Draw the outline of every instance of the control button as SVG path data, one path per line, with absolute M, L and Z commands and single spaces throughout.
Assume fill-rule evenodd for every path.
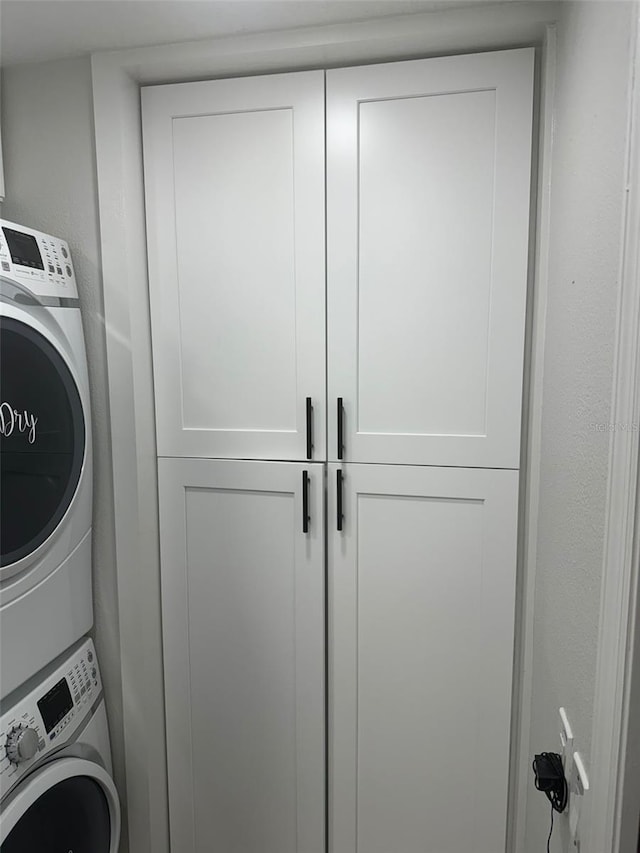
M 96 667 L 92 667 L 91 671 L 91 675 L 93 679 L 96 679 L 97 674 L 97 670 Z
M 88 663 L 92 663 L 93 659 L 93 654 L 91 650 L 88 650 L 87 655 L 87 660 L 90 662 Z
M 55 272 L 55 269 L 53 265 L 52 264 L 48 264 L 48 268 L 51 273 Z
M 63 246 L 62 245 L 61 250 L 63 255 L 66 259 L 68 257 L 68 253 L 65 247 Z
M 81 691 L 80 691 L 82 696 L 83 695 L 86 693 L 86 689 L 88 689 L 84 686 L 82 686 Z
M 20 726 L 13 729 L 7 737 L 6 746 L 6 752 L 10 762 L 16 765 L 29 760 L 34 757 L 38 749 L 38 734 L 34 729 L 24 726 Z
M 66 270 L 67 276 L 71 277 L 72 273 L 71 267 L 67 264 L 66 266 Z
M 59 275 L 62 275 L 63 273 L 62 269 L 59 265 L 57 268 L 56 266 L 56 270 Z

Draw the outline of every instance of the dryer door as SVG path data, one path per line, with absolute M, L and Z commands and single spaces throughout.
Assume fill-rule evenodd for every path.
M 29 555 L 51 536 L 63 518 L 72 501 L 78 485 L 84 459 L 86 439 L 83 409 L 77 386 L 63 357 L 49 341 L 27 324 L 11 317 L 0 317 L 0 475 L 1 479 L 0 566 L 9 566 Z
M 11 796 L 9 804 L 3 806 L 3 816 L 0 825 L 0 853 L 109 853 L 117 853 L 120 833 L 120 812 L 117 794 L 112 780 L 98 764 L 84 760 L 67 758 L 55 761 L 29 777 Z

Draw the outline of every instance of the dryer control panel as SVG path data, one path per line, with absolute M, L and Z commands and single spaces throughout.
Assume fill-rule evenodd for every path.
M 67 242 L 59 238 L 4 220 L 0 220 L 0 276 L 7 278 L 25 287 L 35 295 L 42 297 L 74 298 L 78 297 L 74 268 Z
M 0 718 L 0 799 L 27 773 L 48 754 L 58 750 L 62 746 L 73 740 L 91 713 L 94 703 L 101 695 L 102 685 L 93 643 L 90 639 L 82 642 L 70 656 L 23 696 L 14 701 L 15 693 L 11 695 L 12 706 L 8 708 L 2 707 Z

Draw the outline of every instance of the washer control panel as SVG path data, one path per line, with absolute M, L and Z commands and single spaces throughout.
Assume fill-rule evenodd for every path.
M 33 689 L 20 699 L 9 709 L 2 708 L 0 719 L 0 799 L 27 772 L 48 753 L 52 752 L 72 739 L 90 714 L 94 702 L 101 693 L 102 685 L 93 643 L 90 639 L 83 642 L 68 658 Z
M 77 288 L 74 270 L 68 244 L 62 239 L 4 220 L 0 220 L 0 276 L 13 280 L 27 288 L 37 296 L 46 297 L 77 298 Z

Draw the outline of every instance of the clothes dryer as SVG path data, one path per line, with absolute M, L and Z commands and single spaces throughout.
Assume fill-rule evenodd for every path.
M 93 620 L 91 578 L 92 479 L 91 428 L 86 354 L 75 274 L 68 245 L 64 240 L 0 219 L 0 696 L 5 696 L 53 660 L 90 629 Z

